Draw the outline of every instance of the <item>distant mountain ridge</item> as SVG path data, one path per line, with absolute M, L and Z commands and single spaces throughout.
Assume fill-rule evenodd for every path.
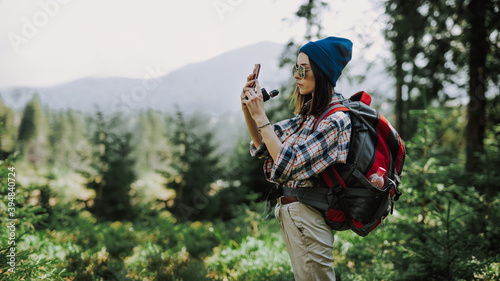
M 32 97 L 35 93 L 39 94 L 42 103 L 52 109 L 63 109 L 70 108 L 81 111 L 92 112 L 97 108 L 105 112 L 111 112 L 115 110 L 126 111 L 148 108 L 172 112 L 177 109 L 187 113 L 198 111 L 217 115 L 224 112 L 239 110 L 239 95 L 247 75 L 252 71 L 254 63 L 262 63 L 262 68 L 260 78 L 261 86 L 268 88 L 275 88 L 282 84 L 288 77 L 288 71 L 278 68 L 278 59 L 284 47 L 278 43 L 268 42 L 261 42 L 255 44 L 236 49 L 202 62 L 190 64 L 162 76 L 146 79 L 141 79 L 117 77 L 99 78 L 88 77 L 50 87 L 21 87 L 0 89 L 0 94 L 7 106 L 17 109 L 22 108 Z M 158 72 L 159 66 L 150 66 L 151 72 Z
M 261 42 L 224 53 L 206 61 L 190 64 L 166 74 L 148 79 L 143 79 L 116 77 L 98 78 L 88 77 L 50 87 L 21 87 L 0 89 L 0 96 L 7 106 L 17 110 L 22 109 L 35 93 L 39 93 L 42 104 L 52 109 L 65 109 L 69 108 L 85 112 L 95 112 L 96 108 L 108 113 L 118 110 L 128 112 L 146 108 L 168 112 L 179 110 L 185 113 L 201 112 L 218 116 L 228 112 L 235 113 L 240 110 L 239 95 L 247 77 L 251 72 L 255 63 L 261 63 L 262 66 L 259 79 L 261 86 L 270 89 L 278 88 L 289 80 L 291 73 L 289 69 L 278 68 L 279 58 L 284 48 L 281 44 L 270 42 Z M 342 93 L 346 98 L 362 89 L 375 96 L 374 103 L 382 103 L 386 98 L 394 96 L 394 80 L 386 71 L 384 65 L 369 63 L 357 57 L 347 66 L 337 84 L 336 91 Z M 149 77 L 161 72 L 161 66 L 146 66 Z

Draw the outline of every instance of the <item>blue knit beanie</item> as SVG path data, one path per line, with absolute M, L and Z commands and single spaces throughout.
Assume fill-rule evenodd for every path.
M 313 42 L 311 41 L 300 48 L 299 53 L 302 52 L 306 54 L 322 71 L 326 75 L 333 86 L 336 87 L 336 82 L 340 76 L 342 71 L 352 57 L 352 49 L 353 43 L 348 39 L 336 37 L 329 37 Z

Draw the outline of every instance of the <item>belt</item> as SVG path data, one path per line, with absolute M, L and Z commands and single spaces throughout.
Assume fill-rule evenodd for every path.
M 297 197 L 289 196 L 283 196 L 276 199 L 278 200 L 278 203 L 282 204 L 280 205 L 285 205 L 291 203 L 296 202 L 298 201 Z

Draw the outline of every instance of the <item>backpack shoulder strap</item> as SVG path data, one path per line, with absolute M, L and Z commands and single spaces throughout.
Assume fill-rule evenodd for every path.
M 320 174 L 320 175 L 329 188 L 333 188 L 334 184 L 334 177 L 340 185 L 345 188 L 346 186 L 344 182 L 338 173 L 333 164 Z M 341 111 L 350 111 L 350 109 L 341 103 L 336 103 L 330 105 L 315 121 L 313 128 L 313 131 L 315 131 L 318 124 L 327 117 L 336 112 Z
M 358 101 L 363 103 L 367 105 L 371 105 L 371 99 L 372 99 L 370 95 L 364 91 L 359 91 L 348 99 L 345 99 L 339 103 L 331 104 L 316 120 L 314 125 L 313 130 L 315 130 L 317 125 L 318 124 L 324 119 L 335 112 L 340 111 L 350 111 L 350 108 L 345 105 L 346 101 L 348 102 L 351 101 L 358 102 Z
M 313 126 L 313 131 L 315 131 L 318 124 L 327 117 L 334 113 L 338 111 L 350 111 L 350 109 L 342 104 L 340 103 L 336 103 L 331 105 L 320 115 L 319 115 L 315 122 Z

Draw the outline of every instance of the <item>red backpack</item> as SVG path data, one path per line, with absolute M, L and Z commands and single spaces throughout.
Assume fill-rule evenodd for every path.
M 322 180 L 323 187 L 311 188 L 291 188 L 283 187 L 283 195 L 298 197 L 299 201 L 317 208 L 324 212 L 326 222 L 335 230 L 352 230 L 360 236 L 366 236 L 382 222 L 393 209 L 394 203 L 402 194 L 399 189 L 401 172 L 403 168 L 406 152 L 402 141 L 397 132 L 391 125 L 384 116 L 369 106 L 371 102 L 371 96 L 364 92 L 358 92 L 349 99 L 344 100 L 340 103 L 331 105 L 324 113 L 317 118 L 314 128 L 320 122 L 328 116 L 338 111 L 349 113 L 352 127 L 349 151 L 346 162 L 331 165 L 319 175 Z M 376 187 L 368 180 L 369 176 L 376 173 L 379 167 L 385 169 L 385 184 L 380 188 Z

